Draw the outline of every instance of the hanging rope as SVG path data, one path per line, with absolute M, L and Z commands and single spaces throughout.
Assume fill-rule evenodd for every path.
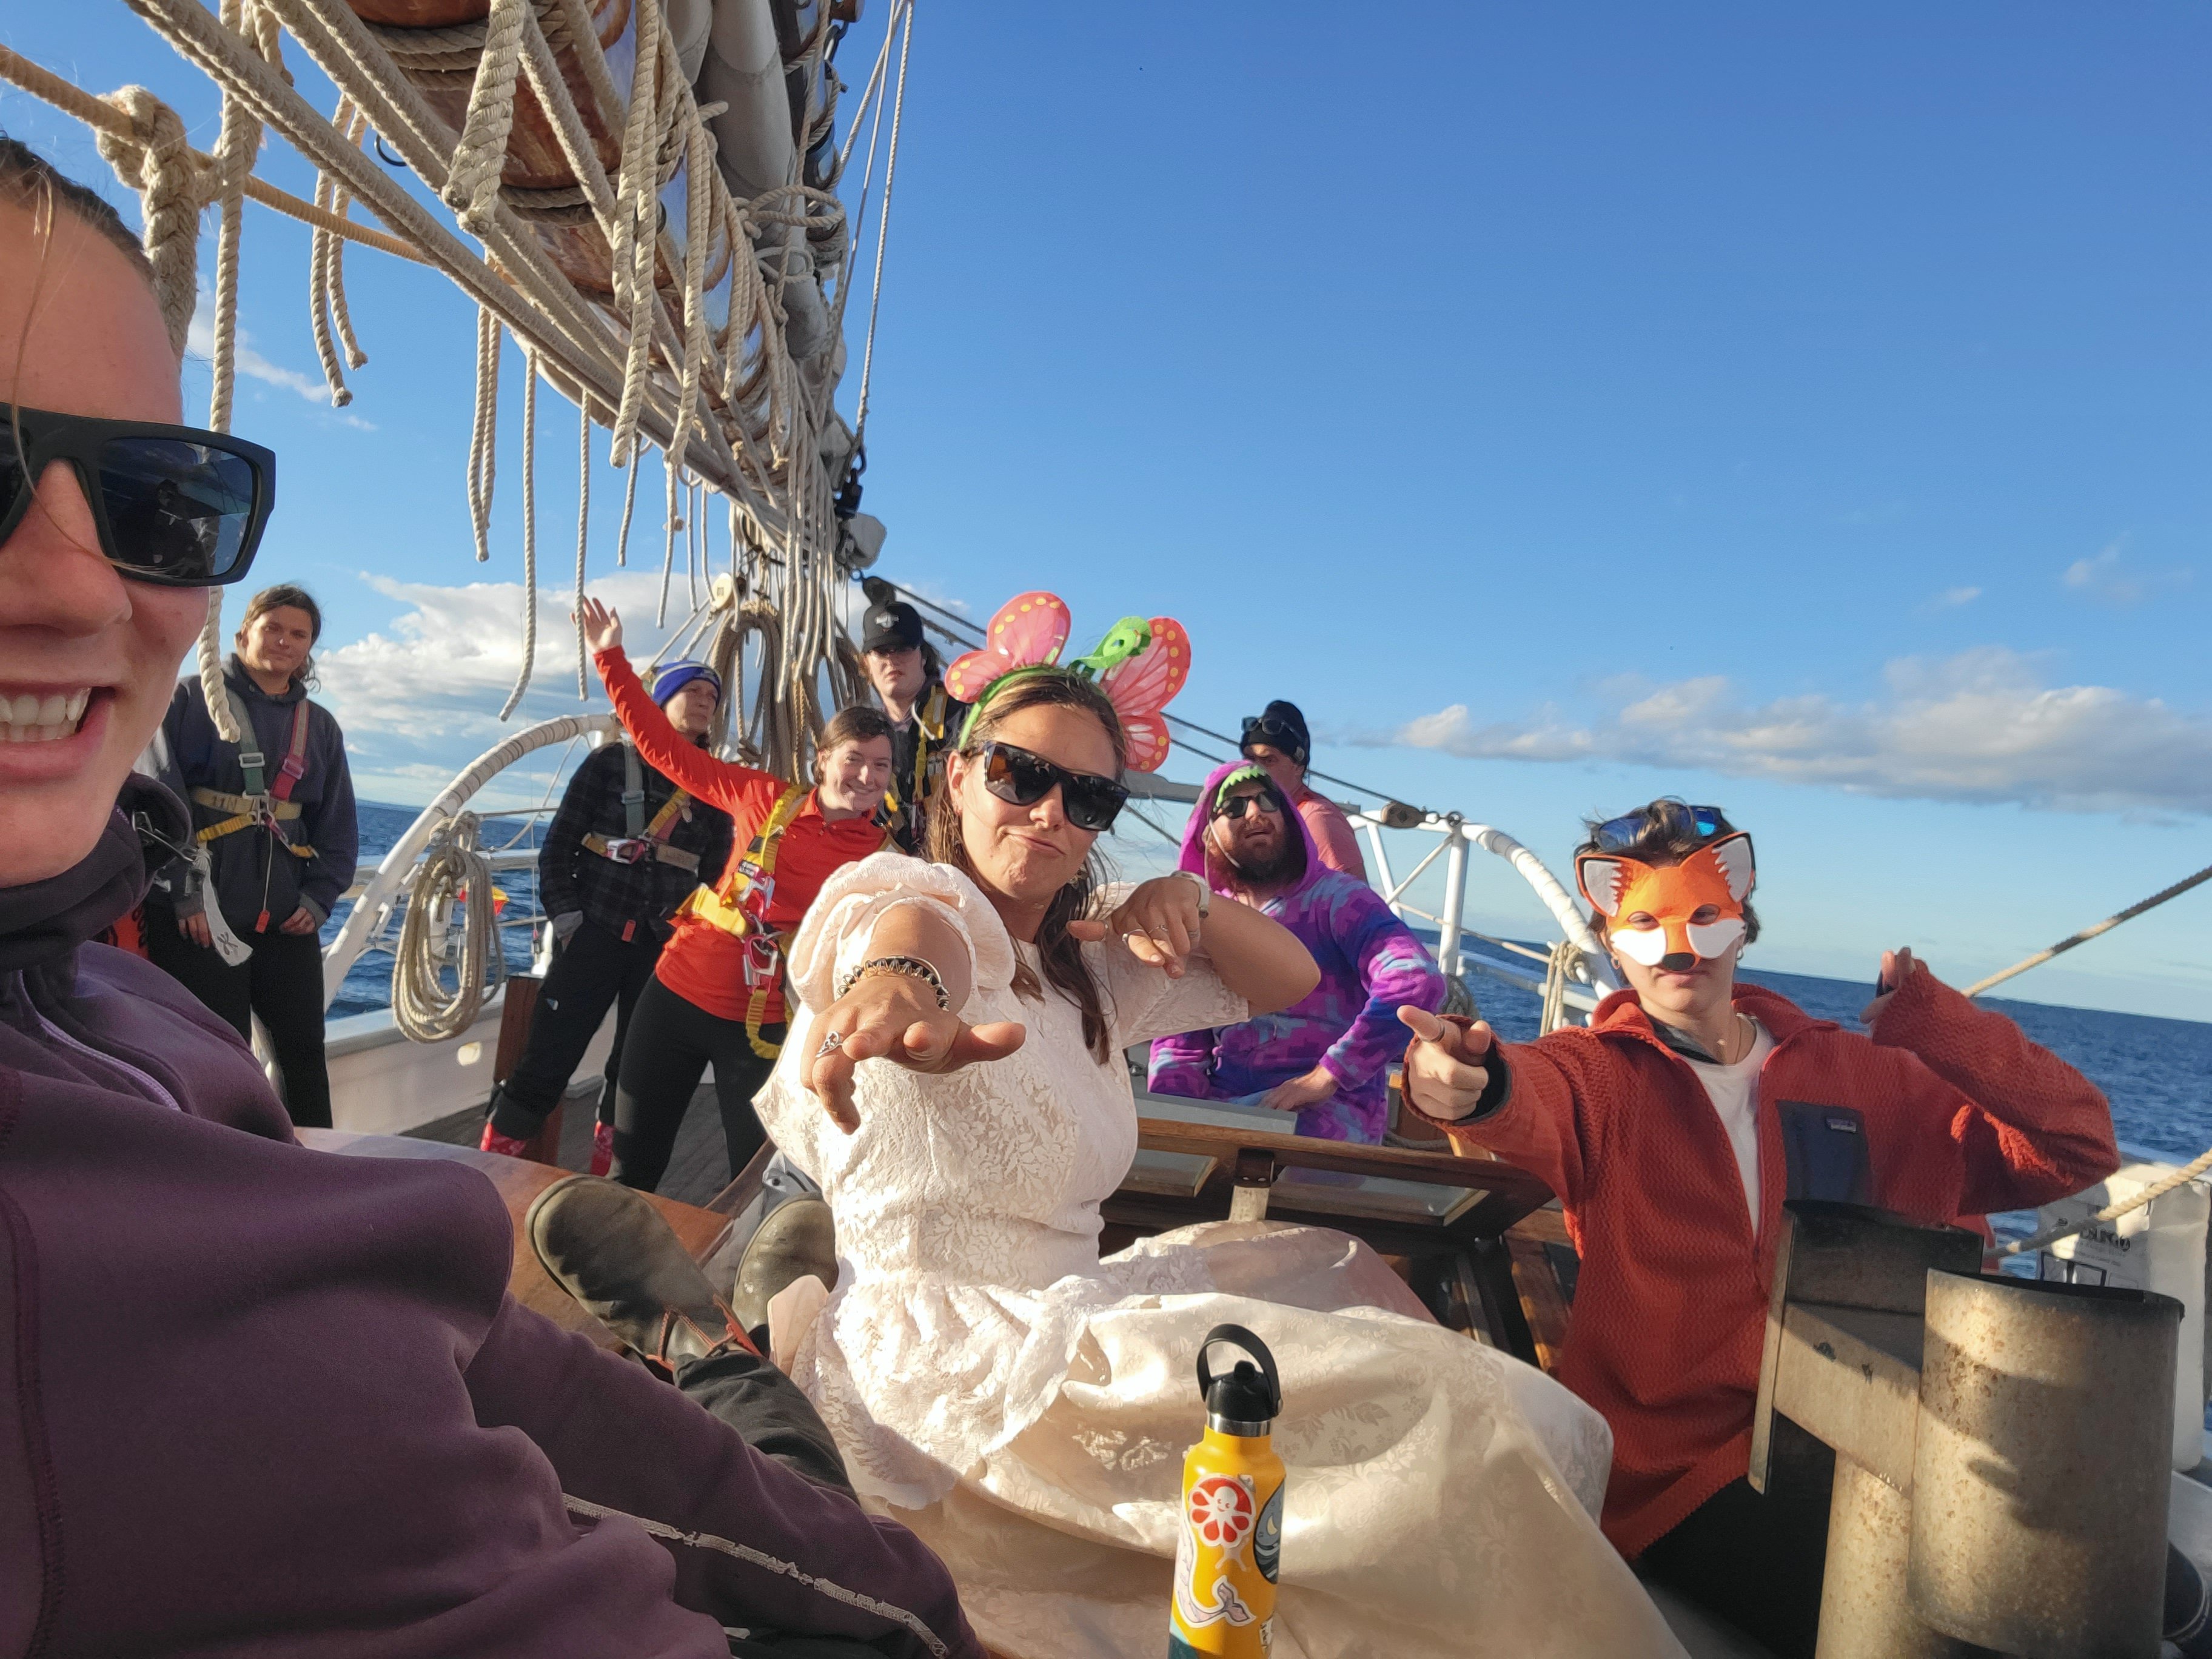
M 489 561 L 489 530 L 495 475 L 495 440 L 501 337 L 501 322 L 488 307 L 479 309 L 477 349 L 475 406 L 468 464 L 468 497 L 477 562 Z
M 480 821 L 475 813 L 464 812 L 438 831 L 412 880 L 393 959 L 392 1005 L 395 1024 L 412 1042 L 450 1041 L 471 1027 L 489 996 L 504 983 L 506 969 L 499 934 L 491 869 L 479 848 Z M 455 986 L 448 992 L 441 977 L 450 951 L 449 927 L 456 904 L 461 908 L 460 939 L 453 957 Z
M 592 406 L 587 395 L 580 399 L 579 470 L 580 489 L 576 550 L 574 598 L 572 608 L 577 648 L 577 688 L 580 700 L 589 700 L 588 660 L 589 655 L 582 617 L 582 601 L 585 596 L 592 465 Z
M 1967 988 L 1964 994 L 1972 997 L 2049 960 L 2185 893 L 2212 878 L 2212 866 L 2207 867 L 2142 901 L 2079 932 L 1998 973 L 1984 979 Z
M 534 350 L 525 348 L 526 380 L 522 442 L 522 506 L 524 581 L 522 659 L 518 678 L 501 710 L 499 719 L 504 723 L 520 703 L 530 683 L 533 671 L 537 635 L 537 562 L 534 463 L 538 394 L 539 375 Z
M 883 267 L 902 118 L 903 95 L 913 21 L 913 7 L 909 3 L 905 9 L 905 28 L 902 40 L 883 198 L 878 213 L 878 236 L 868 328 L 865 343 L 861 379 L 857 399 L 854 428 L 854 447 L 859 448 L 864 437 L 872 377 L 872 353 L 881 295 Z

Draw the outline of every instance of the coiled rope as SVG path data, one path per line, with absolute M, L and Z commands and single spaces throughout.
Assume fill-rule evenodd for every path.
M 491 870 L 479 846 L 480 820 L 475 813 L 463 812 L 438 830 L 413 878 L 395 952 L 392 991 L 395 1024 L 412 1042 L 449 1041 L 473 1025 L 486 1000 L 505 983 L 506 966 L 501 946 Z M 456 904 L 461 908 L 461 925 L 457 951 L 452 945 L 451 921 Z M 441 977 L 451 954 L 455 985 L 449 992 Z

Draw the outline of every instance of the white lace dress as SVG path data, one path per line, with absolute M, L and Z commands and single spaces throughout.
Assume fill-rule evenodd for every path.
M 1238 1022 L 1249 1012 L 1200 956 L 1180 981 L 1139 963 L 1120 943 L 1085 947 L 1110 1013 L 1114 1060 L 1100 1066 L 1084 1047 L 1078 1010 L 1057 994 L 1025 1001 L 1010 988 L 1017 948 L 976 887 L 954 870 L 885 853 L 841 870 L 824 884 L 790 952 L 798 1002 L 781 1061 L 757 1103 L 771 1138 L 823 1189 L 836 1214 L 840 1282 L 797 1348 L 792 1371 L 834 1432 L 863 1500 L 913 1528 L 944 1557 L 985 1643 L 1015 1659 L 1152 1659 L 1164 1650 L 1182 1455 L 1203 1427 L 1194 1371 L 1199 1342 L 1215 1323 L 1244 1324 L 1271 1345 L 1286 1402 L 1273 1442 L 1289 1465 L 1276 1659 L 1350 1659 L 1350 1656 L 1680 1656 L 1660 1617 L 1594 1522 L 1609 1471 L 1610 1434 L 1599 1415 L 1534 1369 L 1438 1326 L 1377 1255 L 1340 1232 L 1271 1224 L 1211 1224 L 1157 1237 L 1102 1261 L 1098 1203 L 1115 1189 L 1135 1152 L 1136 1119 L 1121 1048 L 1160 1035 Z M 1029 1036 L 1014 1056 L 942 1077 L 871 1062 L 856 1074 L 859 1132 L 842 1134 L 796 1079 L 837 973 L 863 959 L 876 921 L 902 903 L 928 904 L 962 931 L 975 962 L 968 1020 L 1018 1019 Z

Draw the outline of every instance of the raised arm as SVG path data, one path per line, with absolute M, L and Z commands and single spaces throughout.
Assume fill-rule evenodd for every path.
M 2033 1206 L 2077 1192 L 2109 1175 L 2120 1163 L 2109 1106 L 2101 1092 L 2076 1069 L 2032 1041 L 2007 1016 L 1976 1005 L 1903 951 L 1886 963 L 1886 977 L 1899 987 L 1870 1006 L 1873 1042 L 1911 1053 L 1930 1076 L 1915 1102 L 1914 1121 L 1932 1140 L 1948 1138 L 1962 1159 L 1961 1214 Z
M 1251 1015 L 1271 1013 L 1293 1005 L 1312 992 L 1320 981 L 1319 969 L 1304 944 L 1281 924 L 1236 900 L 1212 895 L 1206 915 L 1200 915 L 1200 883 L 1177 873 L 1147 880 L 1132 890 L 1111 915 L 1102 920 L 1070 923 L 1069 933 L 1086 940 L 1120 937 L 1139 960 L 1162 968 L 1170 978 L 1182 978 L 1188 958 L 1200 941 L 1218 977 L 1229 991 L 1249 1004 Z
M 807 1036 L 817 1047 L 803 1065 L 801 1077 L 840 1128 L 850 1134 L 860 1124 L 852 1087 L 854 1067 L 864 1059 L 885 1058 L 917 1071 L 948 1071 L 1012 1054 L 1025 1041 L 1025 1029 L 1015 1022 L 995 1022 L 973 1027 L 960 1017 L 974 988 L 975 961 L 969 940 L 948 905 L 920 895 L 883 908 L 866 926 L 866 942 L 854 963 L 902 957 L 934 968 L 945 994 L 943 1007 L 928 980 L 902 972 L 879 971 L 864 975 L 823 1007 Z M 918 870 L 929 867 L 902 858 L 894 862 Z M 812 955 L 802 939 L 801 960 Z
M 618 614 L 595 599 L 586 598 L 580 611 L 594 661 L 620 721 L 645 762 L 691 796 L 735 815 L 766 792 L 778 792 L 784 785 L 773 775 L 715 758 L 677 730 L 642 684 L 622 648 L 622 626 Z
M 1413 1036 L 1406 1048 L 1403 1098 L 1411 1111 L 1443 1129 L 1461 1154 L 1494 1156 L 1541 1178 L 1571 1211 L 1578 1209 L 1595 1169 L 1598 1128 L 1591 1111 L 1587 1067 L 1605 1061 L 1592 1041 L 1565 1033 L 1531 1044 L 1498 1045 L 1488 1024 L 1406 1006 L 1397 1015 Z

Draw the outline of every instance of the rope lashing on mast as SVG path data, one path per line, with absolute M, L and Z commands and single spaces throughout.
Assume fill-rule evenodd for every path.
M 439 830 L 413 878 L 394 956 L 392 1000 L 395 1024 L 411 1042 L 436 1042 L 459 1036 L 474 1024 L 486 1000 L 505 983 L 506 966 L 499 937 L 492 872 L 479 845 L 480 820 L 475 813 L 463 812 Z M 448 992 L 440 977 L 447 953 L 448 921 L 456 903 L 461 904 L 464 922 L 454 961 L 455 987 Z
M 2072 949 L 2212 879 L 2212 866 L 2208 866 L 2167 888 L 2079 932 L 1968 988 L 1963 994 L 1970 998 Z

